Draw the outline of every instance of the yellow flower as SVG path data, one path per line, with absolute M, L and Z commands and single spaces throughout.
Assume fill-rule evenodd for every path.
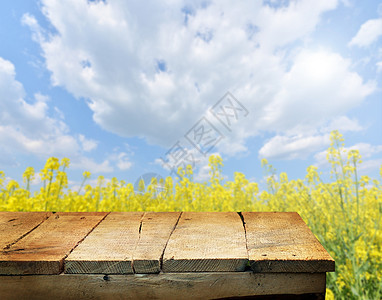
M 5 176 L 4 172 L 0 171 L 0 210 L 16 211 L 20 210 L 95 211 L 226 211 L 297 211 L 323 245 L 336 261 L 336 273 L 328 273 L 326 295 L 327 299 L 353 299 L 357 293 L 359 298 L 380 299 L 382 291 L 379 287 L 382 277 L 382 189 L 381 178 L 373 179 L 364 175 L 358 178 L 357 169 L 362 162 L 358 150 L 344 151 L 343 136 L 334 130 L 331 134 L 331 144 L 327 152 L 327 157 L 331 167 L 331 179 L 328 183 L 321 179 L 321 174 L 315 166 L 307 167 L 305 178 L 290 180 L 287 173 L 278 174 L 265 158 L 260 162 L 264 169 L 267 187 L 260 190 L 257 182 L 251 182 L 240 172 L 234 172 L 234 180 L 226 180 L 223 174 L 223 159 L 219 156 L 213 155 L 209 156 L 210 179 L 203 183 L 195 182 L 193 178 L 193 170 L 191 166 L 179 169 L 180 178 L 167 177 L 160 186 L 165 188 L 160 192 L 152 185 L 145 189 L 143 182 L 139 192 L 134 191 L 133 184 L 113 178 L 109 180 L 99 175 L 96 186 L 84 185 L 91 176 L 90 172 L 84 171 L 80 190 L 73 191 L 69 190 L 66 170 L 69 166 L 69 159 L 49 158 L 41 171 L 42 185 L 32 196 L 28 189 L 28 183 L 33 179 L 34 171 L 32 167 L 28 167 L 22 176 L 27 185 L 26 189 L 11 179 L 4 188 Z M 379 172 L 382 178 L 382 165 Z

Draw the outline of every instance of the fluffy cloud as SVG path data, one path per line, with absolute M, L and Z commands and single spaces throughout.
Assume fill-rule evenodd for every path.
M 319 136 L 321 135 L 313 136 L 303 136 L 299 135 L 295 136 L 281 136 L 277 135 L 270 139 L 259 151 L 259 156 L 263 158 L 274 159 L 302 159 L 306 158 L 309 154 L 320 149 L 324 145 L 329 145 L 329 135 Z
M 364 129 L 359 123 L 356 119 L 351 119 L 345 116 L 340 116 L 336 118 L 328 125 L 329 126 L 323 128 L 324 131 L 329 132 L 334 130 L 338 130 L 339 132 L 344 133 L 348 131 L 352 131 L 355 132 L 360 131 Z
M 361 171 L 361 175 L 366 175 L 373 171 L 377 170 L 381 167 L 382 163 L 382 158 L 376 158 L 382 151 L 382 145 L 373 145 L 366 143 L 358 143 L 349 147 L 344 147 L 344 152 L 346 153 L 351 150 L 358 150 L 362 158 L 362 162 L 357 168 L 358 171 Z M 329 166 L 327 159 L 327 150 L 318 152 L 314 155 L 315 161 L 315 165 L 319 167 Z
M 380 61 L 376 63 L 377 71 L 378 73 L 382 72 L 382 61 Z
M 129 154 L 125 152 L 118 152 L 120 153 L 115 153 L 110 156 L 110 160 L 115 161 L 117 168 L 123 171 L 131 168 L 132 164 L 132 163 L 130 160 Z
M 62 86 L 75 96 L 86 100 L 93 113 L 93 118 L 102 128 L 123 136 L 142 136 L 149 142 L 169 147 L 189 130 L 227 90 L 231 91 L 249 111 L 249 115 L 229 131 L 221 130 L 226 138 L 217 146 L 220 153 L 233 154 L 246 150 L 245 139 L 262 131 L 278 132 L 280 136 L 276 136 L 273 144 L 287 143 L 286 155 L 293 158 L 292 149 L 312 150 L 317 148 L 303 145 L 311 142 L 315 145 L 326 136 L 313 136 L 310 140 L 307 136 L 321 126 L 361 104 L 365 97 L 375 90 L 373 83 L 365 83 L 359 75 L 351 69 L 351 62 L 337 54 L 324 49 L 303 48 L 303 42 L 316 28 L 323 13 L 336 8 L 338 0 L 314 1 L 291 1 L 279 7 L 259 1 L 242 1 L 233 5 L 228 1 L 160 1 L 130 3 L 116 0 L 91 2 L 83 0 L 58 1 L 54 0 L 42 0 L 42 11 L 56 31 L 50 33 L 47 28 L 41 28 L 32 15 L 25 15 L 23 20 L 32 30 L 34 38 L 41 46 L 54 85 Z M 272 152 L 267 144 L 260 155 Z M 304 136 L 297 136 L 297 132 L 305 132 Z
M 97 147 L 98 143 L 97 141 L 91 139 L 87 139 L 84 135 L 80 134 L 78 138 L 81 144 L 83 150 L 87 152 L 94 150 Z
M 361 171 L 361 175 L 366 175 L 370 174 L 371 171 L 375 171 L 380 169 L 382 165 L 382 158 L 372 159 L 364 161 L 362 163 L 358 168 L 359 171 Z
M 2 96 L 0 103 L 0 139 L 3 149 L 18 149 L 25 152 L 44 156 L 51 154 L 73 153 L 73 151 L 77 151 L 79 147 L 75 139 L 71 136 L 67 135 L 68 129 L 66 125 L 62 120 L 49 117 L 47 113 L 48 109 L 47 102 L 48 98 L 37 93 L 34 98 L 34 102 L 30 103 L 24 100 L 25 94 L 22 84 L 15 79 L 16 74 L 15 69 L 12 63 L 0 57 L 0 92 Z M 49 139 L 50 143 L 46 143 Z
M 376 154 L 381 153 L 382 151 L 382 145 L 373 145 L 366 143 L 358 143 L 344 150 L 348 151 L 353 150 L 358 150 L 363 158 L 369 158 Z
M 11 62 L 0 57 L 0 92 L 1 96 L 0 107 L 0 157 L 6 157 L 7 159 L 2 161 L 2 165 L 17 165 L 17 161 L 13 155 L 18 154 L 30 154 L 45 160 L 48 156 L 69 157 L 72 161 L 72 166 L 82 169 L 86 168 L 91 171 L 96 172 L 101 171 L 105 172 L 114 170 L 105 162 L 99 165 L 90 159 L 83 156 L 83 152 L 87 152 L 93 150 L 97 145 L 96 141 L 89 139 L 82 135 L 75 136 L 70 135 L 68 127 L 61 118 L 55 118 L 50 116 L 48 104 L 49 97 L 39 94 L 34 95 L 34 101 L 28 103 L 25 99 L 25 92 L 22 84 L 15 79 L 16 73 L 14 66 Z
M 318 151 L 324 147 L 327 147 L 330 143 L 329 135 L 332 130 L 337 130 L 343 133 L 350 131 L 359 131 L 363 129 L 359 124 L 357 120 L 351 119 L 345 116 L 341 116 L 336 118 L 327 124 L 321 127 L 319 132 L 316 130 L 312 130 L 297 134 L 277 135 L 267 141 L 259 151 L 259 157 L 271 159 L 284 159 L 288 160 L 295 159 L 306 159 L 310 154 Z M 315 155 L 316 160 L 321 162 L 326 160 L 326 156 L 324 155 L 325 151 Z
M 97 163 L 92 159 L 88 157 L 82 156 L 81 156 L 72 161 L 70 166 L 76 169 L 84 170 L 88 171 L 92 173 L 101 173 L 101 174 L 113 172 L 114 170 L 113 166 L 111 165 L 109 160 L 105 160 L 101 163 Z
M 379 19 L 372 19 L 367 21 L 363 24 L 362 25 L 357 33 L 352 39 L 349 43 L 349 46 L 353 46 L 366 47 L 378 40 L 378 39 L 382 34 L 382 18 L 377 18 Z
M 303 50 L 295 57 L 294 62 L 289 72 L 285 73 L 282 79 L 279 92 L 275 96 L 274 101 L 267 105 L 265 109 L 266 114 L 262 120 L 264 127 L 276 130 L 282 129 L 297 132 L 315 129 L 320 125 L 359 105 L 366 96 L 372 93 L 375 89 L 375 83 L 364 84 L 362 79 L 357 73 L 350 71 L 350 61 L 344 59 L 338 54 L 325 51 L 315 51 Z

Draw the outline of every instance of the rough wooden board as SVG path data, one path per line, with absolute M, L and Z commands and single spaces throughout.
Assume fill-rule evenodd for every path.
M 243 271 L 247 263 L 248 259 L 244 229 L 242 222 L 238 214 L 233 212 L 221 213 L 210 213 L 184 212 L 170 238 L 164 253 L 162 270 L 165 272 L 210 272 Z
M 38 226 L 48 218 L 52 213 L 48 212 L 0 212 L 0 250 L 9 247 L 14 243 Z
M 133 265 L 135 273 L 140 273 L 144 274 L 153 273 L 159 273 L 162 255 L 170 236 L 173 231 L 178 220 L 181 214 L 180 212 L 149 212 L 145 213 L 141 224 L 140 237 L 133 255 Z
M 131 212 L 127 213 L 117 212 L 111 212 L 98 227 L 90 234 L 86 238 L 65 260 L 65 273 L 76 274 L 85 273 L 126 274 L 133 273 L 132 264 L 133 254 L 139 239 L 139 232 L 140 224 L 143 214 L 142 212 Z
M 262 274 L 250 272 L 216 272 L 212 273 L 172 273 L 121 275 L 93 275 L 83 274 L 79 275 L 65 274 L 50 276 L 43 275 L 37 276 L 0 276 L 0 299 L 80 299 L 200 299 L 204 299 L 259 295 L 321 293 L 325 293 L 325 273 L 266 273 Z
M 63 261 L 64 257 L 104 218 L 107 213 L 57 213 L 52 215 L 38 227 L 9 248 L 0 252 L 0 274 L 58 274 L 62 271 Z
M 265 213 L 249 212 L 242 214 L 245 222 L 247 242 L 249 257 L 252 269 L 256 272 L 330 272 L 335 270 L 335 264 L 333 259 L 319 242 L 299 215 L 293 212 L 273 212 Z

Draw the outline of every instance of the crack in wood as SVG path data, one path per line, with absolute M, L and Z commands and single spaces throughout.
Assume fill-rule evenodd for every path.
M 30 230 L 24 234 L 22 235 L 14 241 L 8 244 L 4 247 L 2 252 L 6 252 L 9 249 L 15 244 L 29 234 L 36 229 L 51 216 L 47 214 L 47 216 L 38 224 Z M 9 221 L 8 222 L 15 220 L 17 219 L 13 219 Z
M 246 226 L 245 225 L 246 223 L 243 215 L 242 212 L 237 212 L 240 217 L 240 219 L 241 219 L 244 231 L 245 239 L 246 243 L 246 247 L 248 258 L 248 262 L 246 266 L 245 270 L 250 270 L 251 268 L 251 266 L 249 260 L 249 250 L 247 236 Z
M 240 217 L 240 219 L 241 219 L 244 230 L 245 237 L 246 243 L 247 253 L 248 251 L 248 247 L 247 234 L 245 224 L 246 224 L 242 212 L 237 212 Z
M 165 251 L 167 247 L 169 241 L 178 224 L 183 213 L 184 212 L 180 212 L 179 216 L 169 236 L 167 240 L 162 253 L 160 259 L 160 268 L 161 272 L 163 268 L 163 259 Z
M 111 212 L 107 212 L 103 218 L 85 235 L 82 239 L 78 241 L 74 247 L 68 252 L 60 262 L 60 270 L 59 272 L 60 274 L 64 272 L 64 264 L 65 260 L 85 239 L 91 233 L 96 229 L 99 225 L 110 213 Z
M 138 239 L 135 246 L 133 254 L 136 250 L 138 246 L 139 242 L 141 238 L 141 233 L 143 224 L 143 220 L 146 214 L 146 212 L 144 212 L 140 220 L 139 232 Z M 132 269 L 134 274 L 136 274 L 136 271 L 134 267 L 134 257 L 132 257 L 131 264 Z

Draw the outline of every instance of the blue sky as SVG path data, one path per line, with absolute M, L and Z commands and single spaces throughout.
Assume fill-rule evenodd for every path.
M 337 128 L 344 136 L 346 147 L 359 149 L 363 159 L 360 174 L 378 177 L 382 159 L 382 5 L 380 1 L 327 0 L 285 1 L 201 1 L 130 1 L 42 0 L 38 1 L 4 1 L 0 11 L 0 168 L 8 177 L 21 181 L 21 173 L 30 165 L 38 172 L 48 157 L 70 158 L 70 183 L 73 187 L 80 182 L 83 171 L 90 171 L 94 180 L 101 174 L 108 178 L 116 177 L 132 183 L 142 174 L 152 172 L 168 177 L 173 166 L 187 162 L 195 162 L 195 179 L 201 181 L 208 179 L 208 156 L 214 153 L 223 156 L 225 176 L 230 179 L 237 170 L 252 180 L 262 182 L 261 158 L 266 158 L 280 172 L 286 171 L 291 178 L 302 178 L 308 165 L 315 165 L 326 174 L 325 151 L 329 145 L 329 132 Z

